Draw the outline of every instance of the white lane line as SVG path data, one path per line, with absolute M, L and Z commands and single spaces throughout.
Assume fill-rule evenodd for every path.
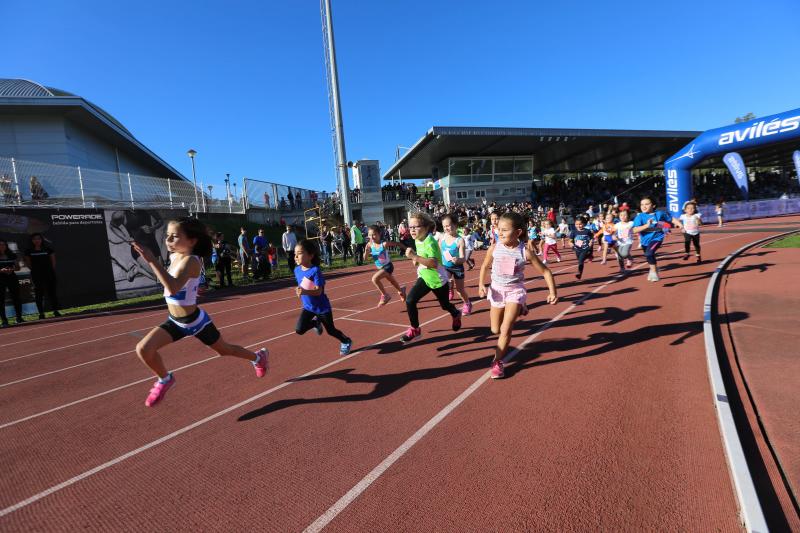
M 440 411 L 395 450 L 304 530 L 304 533 L 315 533 L 320 531 L 345 509 L 387 470 L 402 457 L 418 442 L 434 428 L 490 378 L 490 371 L 486 371 L 463 392 Z M 627 278 L 617 277 L 598 286 L 544 324 L 536 331 L 525 339 L 522 343 L 503 358 L 504 363 L 509 362 L 540 335 L 567 314 L 583 303 L 595 294 L 609 285 Z M 640 263 L 628 270 L 635 270 L 648 264 Z M 713 240 L 707 243 L 723 240 L 730 237 Z
M 0 517 L 10 514 L 50 495 L 139 454 L 214 420 L 259 399 L 267 396 L 307 377 L 323 371 L 330 367 L 341 363 L 364 352 L 360 350 L 343 357 L 339 357 L 328 363 L 299 376 L 289 379 L 278 385 L 204 418 L 133 450 L 64 481 L 4 509 L 0 510 Z M 398 333 L 369 345 L 372 346 L 382 344 L 402 335 Z M 450 315 L 446 313 L 422 323 L 421 326 L 425 325 Z
M 403 328 L 408 328 L 409 326 L 408 324 L 404 325 L 390 322 L 382 322 L 370 320 L 358 319 L 343 317 L 342 320 L 354 321 L 382 326 L 395 326 Z
M 42 336 L 38 336 L 31 338 L 0 345 L 0 347 L 5 347 L 20 344 L 38 341 L 44 339 L 98 328 L 107 327 L 112 325 L 156 316 L 160 316 L 163 312 L 157 312 L 123 320 L 56 333 Z M 289 296 L 283 297 L 231 308 L 218 310 L 211 307 L 225 302 L 225 300 L 218 300 L 202 305 L 208 311 L 212 311 L 215 316 L 226 313 L 261 305 L 270 304 L 297 298 L 293 293 Z M 90 340 L 80 344 L 110 338 L 148 329 L 150 326 L 102 338 Z M 366 282 L 364 280 L 346 284 L 331 286 L 331 290 L 362 284 Z M 243 295 L 239 300 L 243 300 L 265 295 L 263 291 Z M 76 345 L 69 345 L 24 356 L 35 355 L 49 351 L 70 347 Z M 7 361 L 15 359 L 8 359 L 6 360 L 0 360 L 0 363 Z

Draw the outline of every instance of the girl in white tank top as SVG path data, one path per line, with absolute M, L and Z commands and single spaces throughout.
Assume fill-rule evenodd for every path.
M 194 336 L 223 356 L 231 356 L 252 361 L 257 377 L 263 377 L 268 370 L 268 352 L 265 347 L 254 353 L 240 346 L 227 343 L 222 337 L 206 312 L 196 305 L 198 289 L 203 267 L 202 257 L 211 255 L 211 240 L 204 225 L 196 219 L 183 218 L 169 223 L 166 236 L 166 246 L 171 253 L 171 265 L 168 271 L 150 250 L 135 242 L 131 243 L 132 247 L 150 266 L 164 287 L 164 294 L 169 312 L 168 320 L 150 331 L 136 346 L 137 355 L 158 377 L 145 402 L 148 407 L 152 407 L 162 399 L 175 382 L 172 372 L 168 372 L 159 353 L 159 349 L 186 336 Z

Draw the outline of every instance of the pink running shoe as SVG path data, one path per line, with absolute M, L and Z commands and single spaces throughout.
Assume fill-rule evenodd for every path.
M 491 369 L 491 379 L 497 379 L 504 378 L 504 366 L 502 360 L 497 360 L 493 362 Z
M 382 294 L 379 301 L 378 305 L 379 307 L 385 305 L 391 300 L 391 296 L 388 294 Z
M 169 389 L 175 384 L 175 377 L 170 373 L 169 375 L 171 379 L 168 382 L 164 383 L 158 380 L 154 383 L 144 404 L 148 407 L 153 407 L 157 403 L 163 399 Z
M 421 337 L 421 328 L 417 328 L 409 327 L 406 331 L 401 337 L 401 341 L 403 344 L 407 344 Z
M 461 311 L 463 316 L 467 316 L 471 314 L 472 308 L 472 306 L 471 301 L 466 301 L 462 307 Z
M 449 293 L 449 300 L 453 300 L 455 295 L 453 288 L 450 288 Z
M 256 375 L 259 379 L 269 372 L 269 351 L 265 348 L 261 348 L 259 351 L 255 352 L 258 357 L 257 361 L 253 363 L 255 370 Z

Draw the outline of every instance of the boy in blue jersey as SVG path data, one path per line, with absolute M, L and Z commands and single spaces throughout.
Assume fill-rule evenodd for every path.
M 641 245 L 645 252 L 645 257 L 649 265 L 648 281 L 659 282 L 656 252 L 663 242 L 666 230 L 673 226 L 678 229 L 683 228 L 680 220 L 661 210 L 656 210 L 656 203 L 649 197 L 644 197 L 640 203 L 641 212 L 636 216 L 633 222 L 633 231 L 640 234 Z

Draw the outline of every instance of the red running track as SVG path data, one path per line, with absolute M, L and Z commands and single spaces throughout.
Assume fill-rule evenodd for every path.
M 522 347 L 503 380 L 486 380 L 494 339 L 488 331 L 488 304 L 480 301 L 460 332 L 451 332 L 449 317 L 429 298 L 421 305 L 424 339 L 404 349 L 398 341 L 407 319 L 397 300 L 379 309 L 368 266 L 330 275 L 328 289 L 338 326 L 355 339 L 354 354 L 340 359 L 335 339 L 292 333 L 299 306 L 290 289 L 236 296 L 204 305 L 227 338 L 254 348 L 267 344 L 272 354 L 272 372 L 259 381 L 248 363 L 220 358 L 192 338 L 165 348 L 165 361 L 176 371 L 177 385 L 157 409 L 142 405 L 152 380 L 132 350 L 140 336 L 163 320 L 164 312 L 151 310 L 9 329 L 0 334 L 0 446 L 5 473 L 0 479 L 0 530 L 9 531 L 96 529 L 140 531 L 144 529 L 299 531 L 311 526 L 334 530 L 447 530 L 612 529 L 739 530 L 737 511 L 712 404 L 702 340 L 702 298 L 708 279 L 716 264 L 733 249 L 800 221 L 797 217 L 734 224 L 703 234 L 704 264 L 680 262 L 677 236 L 670 237 L 664 251 L 662 283 L 647 283 L 642 267 L 626 279 L 614 279 L 615 267 L 591 263 L 578 283 L 572 253 L 553 265 L 561 299 L 556 306 L 545 306 L 542 279 L 528 279 L 530 314 L 518 323 L 511 346 Z M 396 267 L 402 283 L 416 278 L 409 262 Z M 468 288 L 476 296 L 477 269 L 468 273 Z

